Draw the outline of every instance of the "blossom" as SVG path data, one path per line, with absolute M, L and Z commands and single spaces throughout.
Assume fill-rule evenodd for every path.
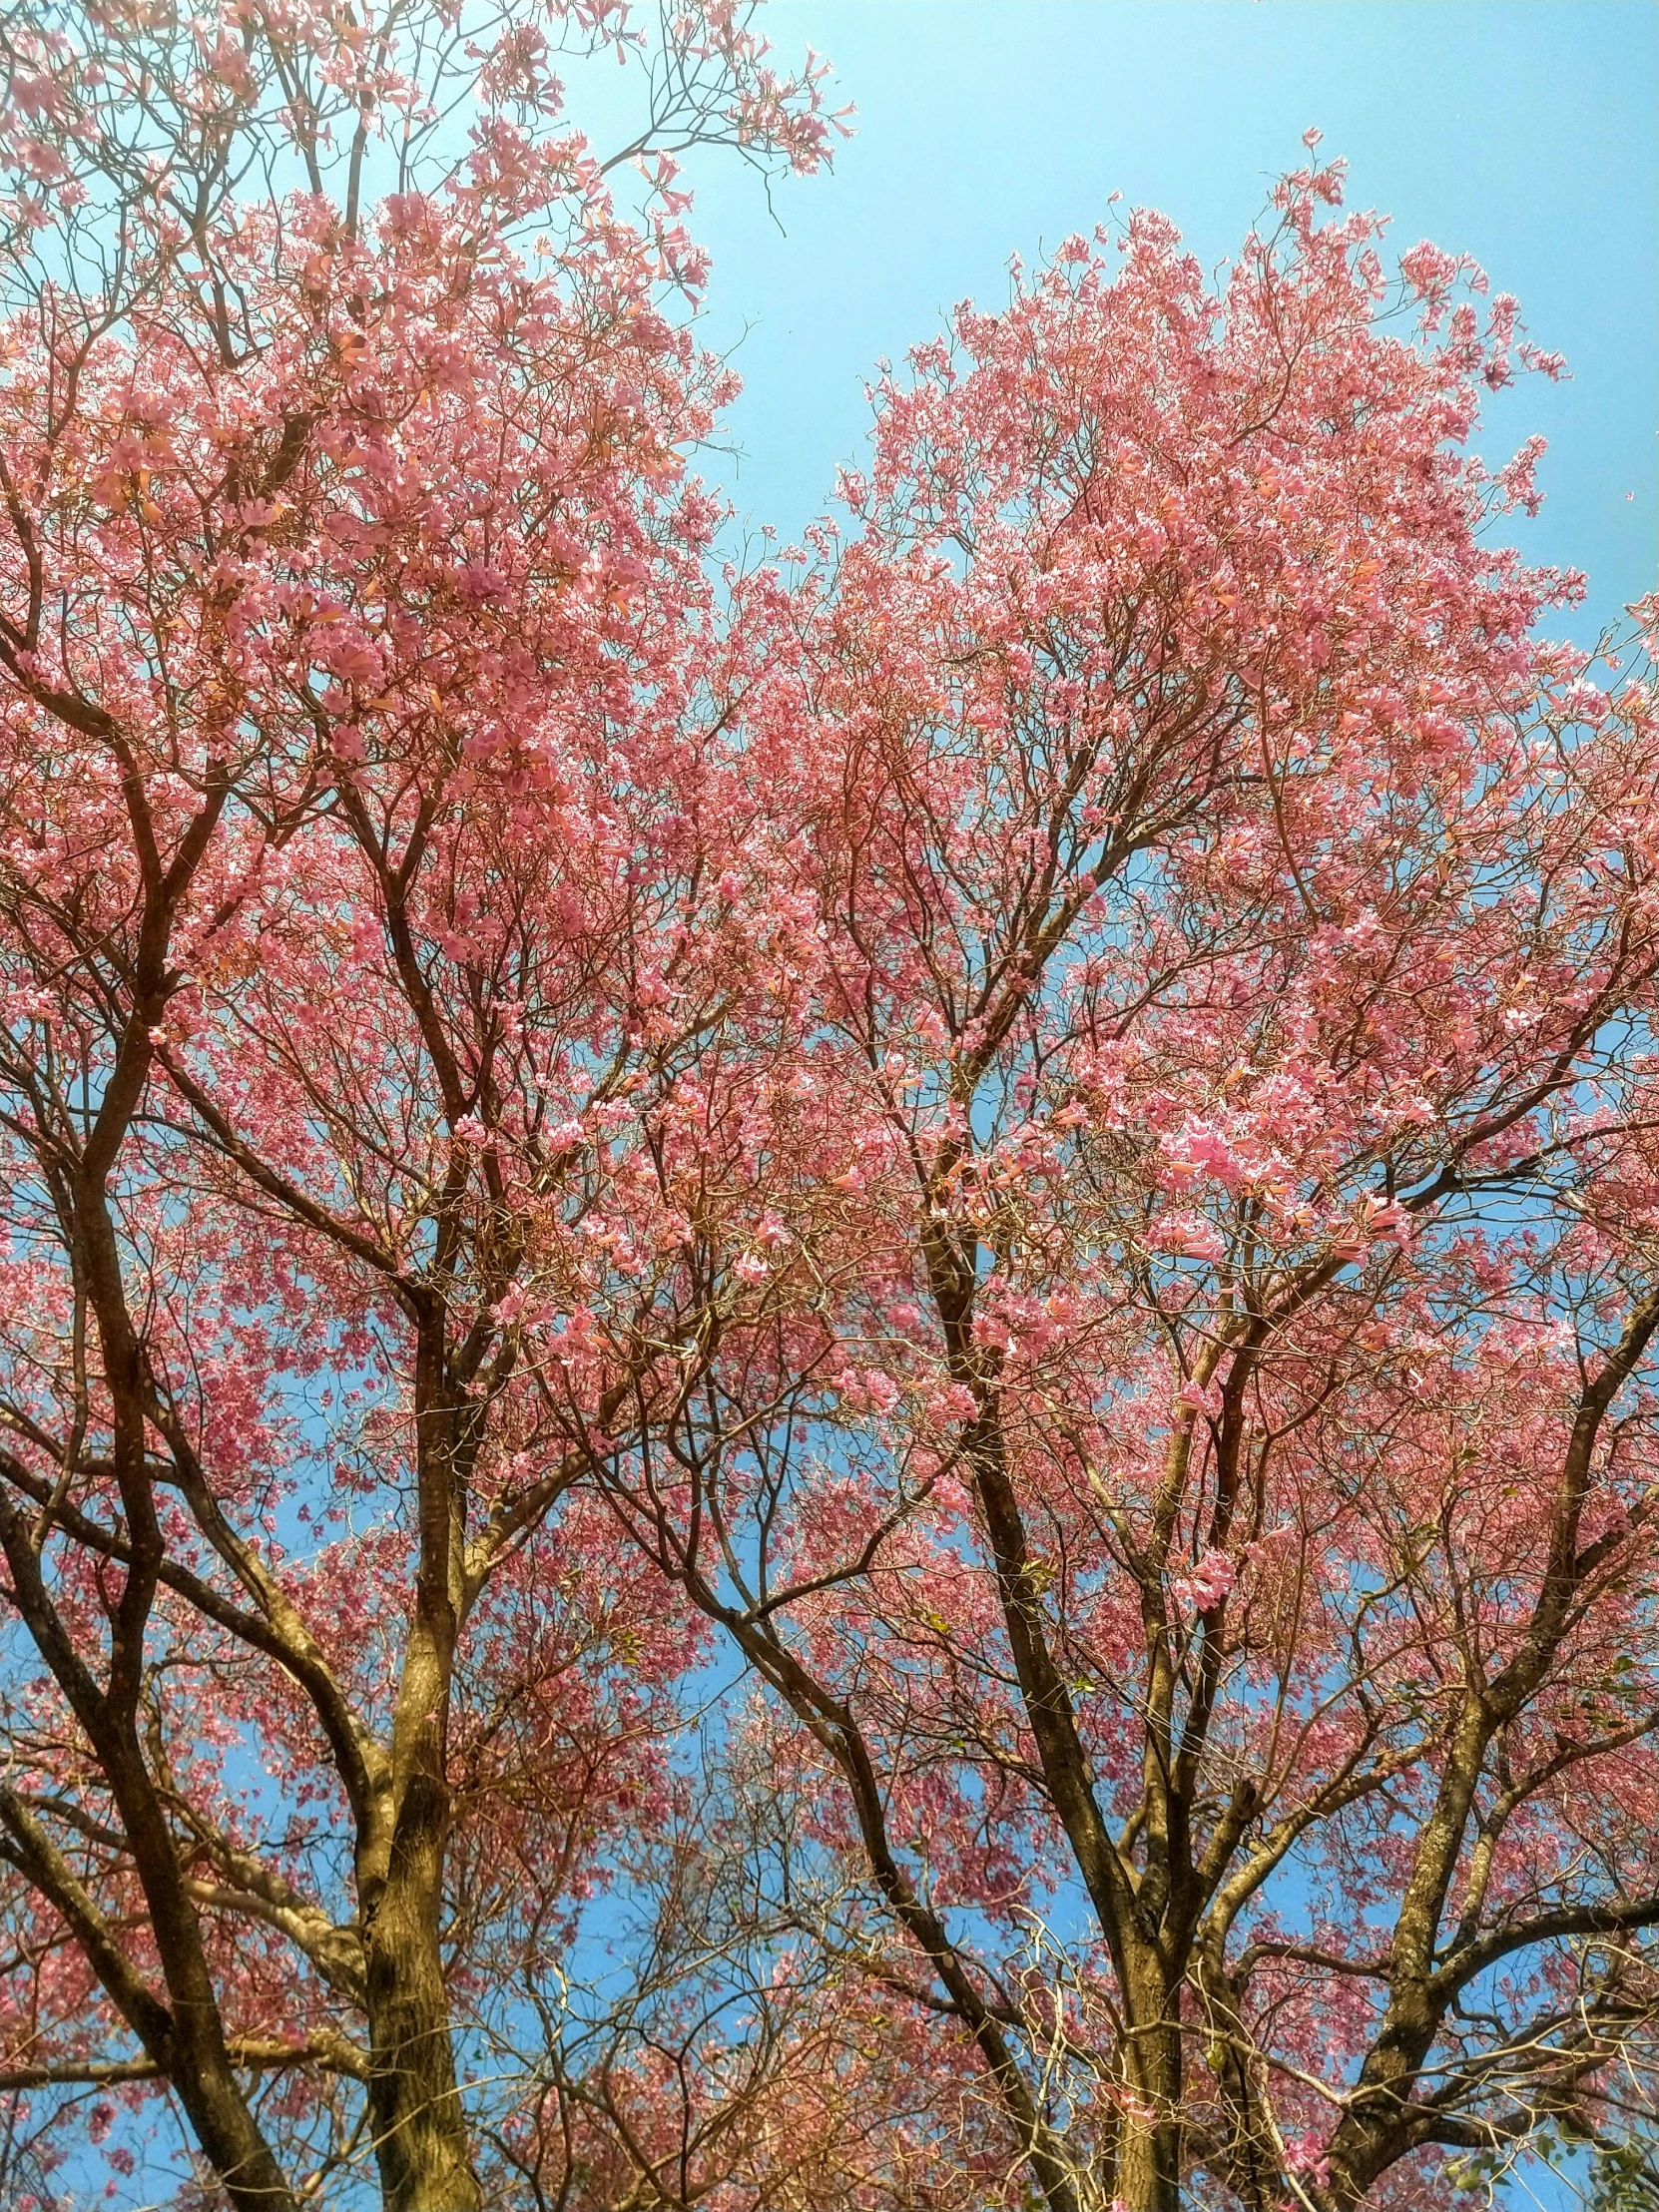
M 1237 1565 L 1226 1553 L 1206 1548 L 1188 1574 L 1171 1578 L 1170 1589 L 1179 1606 L 1200 1613 L 1207 1613 L 1220 1606 L 1231 1595 L 1237 1580 Z

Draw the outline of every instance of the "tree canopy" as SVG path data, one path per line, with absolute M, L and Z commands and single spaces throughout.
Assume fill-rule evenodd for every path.
M 875 384 L 870 454 L 804 546 L 741 556 L 694 465 L 735 385 L 694 327 L 704 270 L 676 157 L 716 146 L 769 175 L 822 168 L 836 134 L 822 63 L 780 64 L 731 0 L 636 19 L 619 4 L 114 5 L 10 13 L 0 209 L 0 2076 L 12 2201 L 45 2208 L 106 2172 L 116 2202 L 608 2212 L 1083 2212 L 1450 2205 L 1532 2144 L 1587 2142 L 1601 2192 L 1641 2194 L 1655 2014 L 1659 1231 L 1659 813 L 1651 602 L 1594 656 L 1545 634 L 1581 587 L 1504 547 L 1502 518 L 1536 503 L 1537 440 L 1494 469 L 1473 455 L 1482 392 L 1558 369 L 1471 265 L 1423 244 L 1396 257 L 1313 144 L 1219 276 L 1150 212 L 1075 241 Z M 598 57 L 633 70 L 638 123 L 606 150 L 569 119 L 559 75 Z

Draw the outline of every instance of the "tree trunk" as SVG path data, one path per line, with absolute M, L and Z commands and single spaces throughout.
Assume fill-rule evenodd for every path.
M 297 2212 L 297 2202 L 232 2074 L 215 2020 L 204 2036 L 191 2033 L 182 2020 L 178 2031 L 179 2052 L 168 2076 L 214 2173 L 237 2212 Z M 205 2039 L 213 2046 L 205 2055 L 197 2046 Z
M 1126 2212 L 1179 2212 L 1181 2197 L 1181 2135 L 1182 2037 L 1175 2016 L 1177 1996 L 1165 1988 L 1163 1972 L 1148 1960 L 1138 1970 L 1132 1962 L 1123 1979 L 1129 2028 L 1124 2055 L 1124 2085 L 1127 2093 L 1118 2140 L 1115 2198 Z
M 469 2137 L 457 2080 L 446 1984 L 438 1936 L 445 1817 L 441 1796 L 416 1776 L 403 1798 L 385 1878 L 365 1915 L 366 1999 L 371 2041 L 370 2109 L 385 2212 L 481 2212 L 483 2197 L 471 2164 Z
M 389 1793 L 358 1849 L 358 1890 L 365 1957 L 365 1996 L 370 2034 L 369 2104 L 385 2212 L 482 2212 L 483 2195 L 472 2167 L 468 2127 L 458 2084 L 440 1937 L 444 1874 L 451 1810 L 448 1762 L 449 1696 L 464 1599 L 464 1453 L 460 1452 L 461 1408 L 444 1393 L 443 1308 L 428 1307 L 418 1328 L 415 1367 L 419 1547 L 415 1595 L 392 1725 Z
M 1128 2212 L 1179 2212 L 1180 2196 L 1178 2148 L 1180 2136 L 1176 2120 L 1126 2112 L 1120 2134 L 1115 2199 Z

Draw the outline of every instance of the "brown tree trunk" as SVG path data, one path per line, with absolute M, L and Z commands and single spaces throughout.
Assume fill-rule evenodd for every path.
M 1180 2197 L 1178 2150 L 1178 2124 L 1168 2118 L 1144 2120 L 1137 2115 L 1126 2115 L 1120 2135 L 1115 2200 L 1129 2212 L 1178 2212 Z
M 1166 1989 L 1164 1976 L 1156 1960 L 1129 1961 L 1123 1977 L 1128 2027 L 1124 2057 L 1125 2106 L 1119 2131 L 1115 2199 L 1129 2212 L 1179 2212 L 1181 2196 L 1181 2130 L 1182 2042 L 1175 2016 L 1176 1996 Z
M 218 2179 L 237 2212 L 297 2212 L 298 2202 L 251 2114 L 245 2098 L 232 2073 L 216 2023 L 210 2039 L 218 2047 L 204 2053 L 190 2046 L 197 2040 L 181 2030 L 178 2051 L 169 2070 L 169 2080 Z
M 469 2139 L 458 2084 L 437 1926 L 442 1851 L 428 1818 L 406 1806 L 388 1876 L 366 1929 L 366 1998 L 371 2040 L 370 2108 L 385 2212 L 480 2212 L 483 2197 L 471 2164 Z
M 369 2104 L 385 2212 L 482 2212 L 482 2192 L 472 2168 L 469 2137 L 457 2076 L 440 1939 L 443 1877 L 450 1811 L 447 1766 L 448 1697 L 456 1614 L 446 1587 L 423 1575 L 404 1663 L 393 1730 L 391 1804 L 387 1825 L 358 1862 L 371 2058 Z

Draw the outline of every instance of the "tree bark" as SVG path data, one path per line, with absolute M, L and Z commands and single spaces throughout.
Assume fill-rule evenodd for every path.
M 1126 2096 L 1119 2130 L 1115 2198 L 1129 2212 L 1180 2212 L 1182 2142 L 1181 2137 L 1182 2037 L 1177 2015 L 1178 1991 L 1171 1991 L 1157 1955 L 1148 1947 L 1146 1954 L 1126 1957 L 1122 1989 L 1126 2019 L 1123 2078 Z
M 443 1856 L 444 1808 L 418 1778 L 407 1791 L 385 1879 L 365 1919 L 366 1997 L 371 2043 L 369 2102 L 385 2212 L 481 2212 L 483 2197 L 471 2164 L 469 2138 L 458 2083 L 438 1928 Z
M 442 1387 L 444 1361 L 441 1309 L 424 1316 L 417 1337 L 416 1391 L 420 1548 L 415 1597 L 392 1728 L 390 1793 L 384 1819 L 373 1821 L 357 1861 L 371 2054 L 369 2099 L 385 2212 L 481 2212 L 482 2203 L 457 2076 L 441 1940 L 443 1882 L 451 1809 L 448 1767 L 448 1721 L 452 1674 L 464 1604 L 465 1529 L 462 1418 Z

